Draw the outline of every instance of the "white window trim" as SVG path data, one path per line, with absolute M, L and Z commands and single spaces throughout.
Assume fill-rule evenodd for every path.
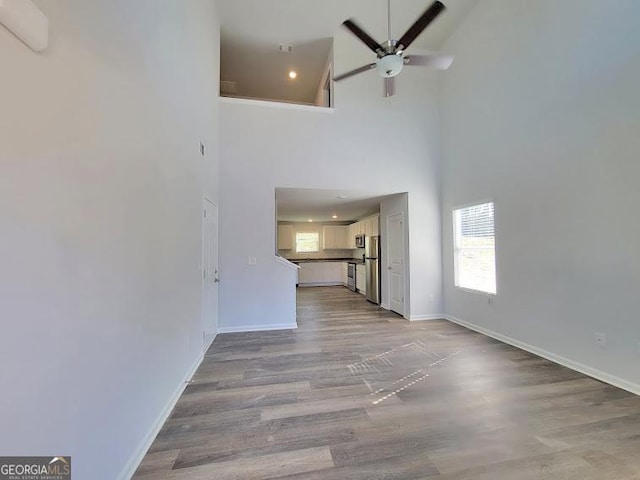
M 301 231 L 299 232 L 295 232 L 295 252 L 297 253 L 304 254 L 308 254 L 317 253 L 321 251 L 320 237 L 320 233 L 318 232 L 305 232 Z M 301 235 L 299 234 L 308 235 L 317 235 L 318 239 L 317 244 L 318 245 L 316 250 L 308 251 L 302 251 L 298 250 L 298 235 Z
M 453 254 L 454 272 L 453 280 L 454 288 L 462 292 L 489 297 L 496 297 L 498 289 L 498 273 L 497 242 L 497 237 L 495 233 L 497 229 L 496 216 L 496 205 L 495 200 L 490 198 L 466 203 L 451 207 L 451 213 L 453 240 Z M 475 206 L 482 205 L 488 203 L 492 203 L 494 208 L 494 255 L 496 282 L 496 292 L 490 292 L 457 285 L 458 273 L 458 254 L 459 248 L 457 240 L 457 225 L 455 215 L 455 211 Z M 476 250 L 491 250 L 491 247 L 477 247 Z

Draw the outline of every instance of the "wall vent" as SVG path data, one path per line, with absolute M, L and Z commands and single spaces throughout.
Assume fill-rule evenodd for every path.
M 237 83 L 233 81 L 220 81 L 220 92 L 230 94 L 237 93 Z
M 279 44 L 278 47 L 278 51 L 284 53 L 292 53 L 293 49 L 293 45 L 289 44 Z

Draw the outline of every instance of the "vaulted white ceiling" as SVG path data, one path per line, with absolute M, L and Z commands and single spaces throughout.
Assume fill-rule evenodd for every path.
M 387 0 L 218 0 L 218 7 L 221 20 L 221 80 L 237 82 L 238 96 L 259 98 L 278 98 L 293 102 L 312 103 L 320 82 L 333 39 L 345 19 L 353 18 L 380 43 L 387 39 Z M 477 4 L 478 0 L 443 0 L 448 9 L 416 40 L 412 48 L 423 50 L 438 50 L 473 7 Z M 392 33 L 395 38 L 400 37 L 422 12 L 431 4 L 431 0 L 391 0 Z M 278 53 L 277 45 L 282 43 L 294 45 L 293 54 Z M 289 69 L 295 69 L 300 76 L 292 82 L 287 76 Z M 354 36 L 352 42 L 359 42 Z

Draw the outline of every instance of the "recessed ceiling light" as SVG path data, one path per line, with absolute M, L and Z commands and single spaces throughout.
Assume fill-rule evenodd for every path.
M 297 72 L 296 72 L 292 70 L 292 71 L 289 72 L 289 78 L 292 79 L 296 79 L 297 77 Z
M 344 195 L 340 195 L 335 198 L 339 199 L 347 199 L 348 197 Z
M 339 216 L 335 214 L 333 215 L 332 216 L 333 219 L 337 219 L 338 217 Z

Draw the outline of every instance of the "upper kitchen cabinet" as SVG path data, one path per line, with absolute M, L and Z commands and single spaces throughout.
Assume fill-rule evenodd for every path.
M 364 225 L 364 234 L 367 236 L 379 236 L 379 215 L 374 215 L 376 216 L 369 217 L 363 221 Z
M 355 237 L 358 235 L 357 223 L 354 223 L 348 226 L 348 241 L 349 249 L 356 249 Z
M 294 242 L 293 238 L 294 234 L 293 226 L 289 225 L 278 225 L 278 233 L 277 246 L 278 250 L 292 250 L 294 247 Z
M 349 226 L 323 226 L 323 249 L 327 250 L 348 249 L 352 248 L 349 236 Z
M 379 214 L 365 218 L 348 226 L 348 239 L 349 247 L 347 248 L 353 249 L 357 248 L 355 242 L 356 235 L 375 236 L 379 236 Z

